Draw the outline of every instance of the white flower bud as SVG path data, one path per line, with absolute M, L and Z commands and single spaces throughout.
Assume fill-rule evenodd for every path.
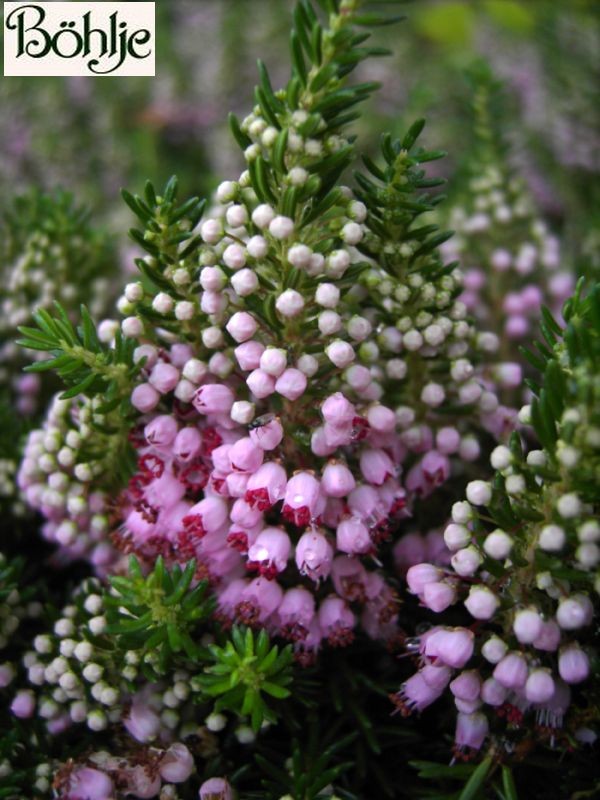
M 220 183 L 216 191 L 216 195 L 218 202 L 224 204 L 230 202 L 235 199 L 238 189 L 238 184 L 231 181 L 225 181 Z
M 215 219 L 207 219 L 200 227 L 200 234 L 204 242 L 208 244 L 217 244 L 223 237 L 223 230 L 222 221 Z
M 557 510 L 561 517 L 565 519 L 571 519 L 578 516 L 582 511 L 582 505 L 580 500 L 576 493 L 568 493 L 560 497 L 557 502 L 556 505 Z
M 304 299 L 300 293 L 292 289 L 287 289 L 276 299 L 276 309 L 285 317 L 291 318 L 298 315 L 304 309 Z
M 251 422 L 255 415 L 255 404 L 245 401 L 235 401 L 230 412 L 231 419 L 239 424 L 245 425 Z
M 355 354 L 354 350 L 350 344 L 341 340 L 335 340 L 325 350 L 327 357 L 339 368 L 343 368 L 349 365 L 355 358 Z
M 319 285 L 315 294 L 315 302 L 325 308 L 334 308 L 338 305 L 340 298 L 340 291 L 333 283 L 323 283 Z
M 273 218 L 269 225 L 269 233 L 275 238 L 281 240 L 290 237 L 294 231 L 294 221 L 288 217 L 282 216 L 281 215 Z
M 143 299 L 144 293 L 143 286 L 139 281 L 134 283 L 130 283 L 125 286 L 124 293 L 125 297 L 130 303 L 134 303 L 138 302 Z
M 121 324 L 121 330 L 123 335 L 127 338 L 137 338 L 143 334 L 144 327 L 142 321 L 136 317 L 131 316 L 124 319 Z
M 275 216 L 275 212 L 272 207 L 266 204 L 261 204 L 252 212 L 252 220 L 257 227 L 261 229 L 267 228 Z
M 469 483 L 466 488 L 466 493 L 468 501 L 474 505 L 481 506 L 488 505 L 491 500 L 492 494 L 491 485 L 487 482 L 480 480 L 476 480 Z
M 172 311 L 174 304 L 173 298 L 165 292 L 161 292 L 155 296 L 152 302 L 152 307 L 158 314 L 167 314 Z
M 341 237 L 346 244 L 353 246 L 357 244 L 362 240 L 364 233 L 361 225 L 355 222 L 349 222 L 343 226 L 341 233 Z
M 508 468 L 512 462 L 512 455 L 510 451 L 506 446 L 500 445 L 493 450 L 490 458 L 490 462 L 493 468 L 497 470 L 503 470 Z
M 242 205 L 236 204 L 229 207 L 226 212 L 226 220 L 229 225 L 234 228 L 238 228 L 244 226 L 248 221 L 248 214 L 246 208 Z

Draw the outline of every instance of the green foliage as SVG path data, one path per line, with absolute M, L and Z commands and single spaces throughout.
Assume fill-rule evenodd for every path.
M 265 720 L 274 721 L 277 714 L 266 704 L 263 694 L 280 701 L 291 695 L 287 687 L 291 681 L 292 647 L 287 645 L 281 652 L 277 645 L 270 647 L 269 638 L 264 629 L 256 636 L 252 630 L 234 627 L 231 632 L 231 638 L 223 648 L 213 643 L 208 649 L 215 663 L 206 667 L 204 674 L 196 676 L 193 681 L 206 695 L 218 699 L 215 705 L 215 711 L 226 709 L 250 716 L 252 726 L 257 732 Z
M 413 272 L 419 272 L 430 279 L 454 268 L 454 264 L 442 267 L 437 250 L 441 244 L 451 236 L 451 232 L 440 232 L 436 225 L 430 224 L 414 227 L 420 216 L 433 210 L 443 199 L 443 195 L 430 195 L 427 190 L 445 183 L 442 179 L 427 177 L 422 165 L 445 156 L 443 152 L 426 150 L 416 146 L 416 142 L 425 124 L 423 120 L 416 121 L 403 138 L 393 140 L 389 133 L 382 136 L 381 149 L 385 164 L 380 166 L 367 157 L 363 159 L 370 176 L 358 173 L 354 176 L 360 188 L 357 195 L 368 208 L 367 225 L 373 235 L 362 241 L 358 248 L 369 257 L 377 258 L 379 266 L 396 278 L 401 278 Z M 399 252 L 397 248 L 389 251 L 383 245 L 404 245 Z
M 109 633 L 115 636 L 118 650 L 139 650 L 158 653 L 158 671 L 163 674 L 172 666 L 176 656 L 182 654 L 196 664 L 207 657 L 207 652 L 195 642 L 200 624 L 206 621 L 213 609 L 213 602 L 207 595 L 207 582 L 200 582 L 193 586 L 196 562 L 190 561 L 183 571 L 177 564 L 170 571 L 166 569 L 162 557 L 158 558 L 153 569 L 148 575 L 144 575 L 136 558 L 132 557 L 129 563 L 129 577 L 116 576 L 109 578 L 113 591 L 105 594 L 105 602 L 108 608 Z M 152 672 L 152 667 L 144 666 Z
M 56 303 L 56 317 L 42 308 L 33 315 L 38 328 L 22 326 L 18 329 L 25 338 L 18 340 L 18 344 L 25 348 L 49 353 L 51 358 L 33 364 L 25 369 L 29 372 L 40 372 L 53 370 L 69 388 L 61 395 L 64 400 L 83 394 L 88 396 L 103 395 L 103 405 L 97 409 L 101 413 L 112 411 L 120 405 L 121 413 L 130 411 L 129 396 L 134 378 L 141 368 L 141 364 L 133 365 L 134 340 L 123 339 L 117 330 L 114 347 L 100 342 L 95 326 L 85 306 L 81 307 L 81 326 L 76 328 L 61 305 Z

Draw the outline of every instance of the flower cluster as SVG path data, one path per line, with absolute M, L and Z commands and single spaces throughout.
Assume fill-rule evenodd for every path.
M 16 395 L 17 408 L 21 414 L 31 415 L 36 409 L 40 382 L 35 375 L 18 376 L 17 371 L 22 362 L 22 356 L 14 341 L 18 326 L 30 323 L 34 310 L 51 307 L 55 301 L 61 302 L 70 312 L 78 313 L 79 305 L 92 296 L 91 311 L 99 316 L 107 307 L 110 296 L 110 279 L 115 270 L 107 236 L 91 227 L 87 211 L 77 206 L 70 194 L 61 191 L 51 195 L 34 192 L 16 198 L 0 223 L 1 239 L 0 264 L 0 358 L 4 365 L 0 371 L 0 385 L 9 386 Z
M 490 732 L 510 739 L 529 735 L 530 728 L 523 724 L 525 716 L 532 716 L 539 735 L 552 740 L 560 734 L 564 718 L 570 709 L 569 729 L 585 742 L 591 733 L 585 726 L 586 712 L 575 702 L 571 709 L 574 687 L 588 680 L 591 670 L 590 654 L 586 646 L 594 619 L 594 596 L 600 592 L 600 528 L 596 514 L 600 460 L 599 383 L 591 365 L 598 356 L 600 295 L 596 288 L 585 302 L 577 299 L 566 306 L 567 329 L 563 332 L 548 314 L 546 320 L 555 351 L 547 361 L 539 397 L 519 412 L 522 425 L 532 425 L 543 447 L 523 452 L 520 435 L 514 433 L 510 447 L 501 444 L 491 453 L 494 481 L 473 480 L 466 486 L 466 499 L 455 503 L 443 538 L 453 553 L 449 570 L 425 563 L 411 567 L 407 575 L 408 587 L 429 610 L 439 613 L 460 601 L 475 622 L 467 627 L 434 626 L 419 639 L 422 668 L 404 684 L 394 700 L 403 711 L 422 710 L 450 688 L 458 711 L 456 739 L 457 749 L 479 749 Z M 585 343 L 578 338 L 586 331 Z

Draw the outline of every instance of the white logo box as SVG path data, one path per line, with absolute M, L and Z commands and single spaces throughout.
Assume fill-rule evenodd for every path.
M 4 44 L 4 76 L 155 76 L 155 2 L 76 2 L 4 2 L 3 36 Z

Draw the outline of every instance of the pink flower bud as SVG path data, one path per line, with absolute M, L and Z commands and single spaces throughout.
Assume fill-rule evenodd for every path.
M 396 417 L 395 412 L 383 405 L 378 404 L 370 407 L 367 413 L 367 419 L 371 428 L 376 431 L 384 433 L 388 433 L 394 431 L 396 426 Z
M 201 296 L 200 306 L 202 311 L 206 314 L 219 314 L 223 312 L 227 306 L 227 296 L 219 291 L 204 291 Z
M 260 369 L 254 369 L 246 379 L 246 383 L 249 389 L 257 399 L 264 399 L 275 392 L 275 380 L 272 376 Z
M 481 690 L 481 699 L 487 704 L 495 707 L 500 706 L 505 702 L 508 692 L 508 690 L 493 678 L 488 678 L 483 684 Z
M 266 451 L 275 449 L 282 441 L 284 433 L 280 420 L 276 418 L 268 421 L 263 424 L 256 425 L 252 427 L 249 434 L 251 439 L 264 450 Z
M 590 672 L 590 663 L 587 655 L 576 642 L 561 649 L 559 656 L 558 665 L 559 673 L 562 679 L 568 684 L 576 684 L 588 679 Z
M 22 719 L 31 718 L 34 712 L 36 703 L 35 696 L 32 691 L 26 690 L 20 690 L 15 696 L 11 704 L 10 709 L 15 716 Z
M 326 398 L 321 407 L 321 410 L 324 420 L 332 426 L 343 426 L 347 424 L 351 424 L 356 414 L 356 410 L 352 403 L 347 400 L 342 393 L 338 392 Z
M 206 384 L 198 389 L 195 394 L 192 402 L 197 411 L 201 414 L 229 414 L 235 398 L 230 388 L 222 384 Z
M 372 486 L 368 485 L 363 485 L 358 487 L 349 494 L 347 498 L 348 506 L 351 513 L 358 516 L 366 522 L 370 527 L 374 526 L 384 518 L 385 513 L 379 491 Z
M 549 670 L 539 668 L 532 670 L 527 679 L 524 690 L 526 699 L 533 703 L 544 703 L 551 699 L 555 691 L 555 684 Z
M 333 562 L 331 575 L 334 587 L 336 591 L 340 596 L 349 601 L 361 600 L 365 597 L 368 578 L 368 574 L 360 560 L 343 556 L 339 556 Z
M 414 711 L 419 712 L 425 709 L 441 696 L 446 685 L 440 685 L 436 682 L 429 682 L 425 679 L 424 670 L 420 670 L 403 683 L 399 691 L 392 699 L 404 715 L 410 714 Z M 438 671 L 442 672 L 442 668 Z
M 193 771 L 194 765 L 194 760 L 188 748 L 183 743 L 174 743 L 168 749 L 160 762 L 159 768 L 161 777 L 165 782 L 172 783 L 181 783 L 187 780 Z
M 124 776 L 128 784 L 123 788 L 126 795 L 131 795 L 142 800 L 149 800 L 157 796 L 161 787 L 161 781 L 160 776 L 152 773 L 143 765 L 139 764 L 127 769 Z
M 455 734 L 455 744 L 458 749 L 465 748 L 469 748 L 475 750 L 479 750 L 488 734 L 489 730 L 489 724 L 487 718 L 484 714 L 478 712 L 471 714 L 458 713 L 457 718 L 457 722 Z
M 479 697 L 481 688 L 481 679 L 478 672 L 474 670 L 469 670 L 461 673 L 450 683 L 449 687 L 451 692 L 456 698 L 467 701 L 474 701 Z
M 457 595 L 456 587 L 452 584 L 446 581 L 427 583 L 420 598 L 425 606 L 436 613 L 440 613 L 450 606 L 456 601 Z
M 226 326 L 226 329 L 235 341 L 241 343 L 251 339 L 256 332 L 258 325 L 253 316 L 246 312 L 236 312 L 230 319 Z
M 353 475 L 346 465 L 333 461 L 327 465 L 323 471 L 321 481 L 321 487 L 324 493 L 330 497 L 335 497 L 340 498 L 345 496 L 355 489 L 356 483 Z
M 306 527 L 315 516 L 322 501 L 319 481 L 309 472 L 297 472 L 288 482 L 285 493 L 282 514 L 284 518 L 299 527 Z
M 286 351 L 280 348 L 272 347 L 267 347 L 262 354 L 260 360 L 260 369 L 261 369 L 274 377 L 279 377 L 284 371 L 287 365 L 287 355 Z
M 482 556 L 474 546 L 469 546 L 456 552 L 452 557 L 451 564 L 456 573 L 462 577 L 471 577 L 476 573 L 483 560 Z
M 588 596 L 581 594 L 576 594 L 561 600 L 556 614 L 556 618 L 559 625 L 563 630 L 575 630 L 588 625 L 593 621 L 593 606 Z
M 251 340 L 239 345 L 234 351 L 235 356 L 241 369 L 245 371 L 255 370 L 259 367 L 261 356 L 265 349 L 264 345 L 257 341 Z
M 541 631 L 533 642 L 533 647 L 537 649 L 549 652 L 553 652 L 557 650 L 561 639 L 561 630 L 555 621 L 551 619 L 542 623 Z
M 330 574 L 333 557 L 333 549 L 323 534 L 315 532 L 306 532 L 301 537 L 296 546 L 295 558 L 296 564 L 301 574 L 306 575 L 314 581 L 325 578 Z
M 199 800 L 233 800 L 233 792 L 231 786 L 225 778 L 212 778 L 203 783 L 199 791 Z
M 229 457 L 234 470 L 242 472 L 255 472 L 261 465 L 264 458 L 264 450 L 257 445 L 250 437 L 243 437 L 233 444 L 229 452 Z
M 260 577 L 250 582 L 243 590 L 240 603 L 236 609 L 240 621 L 247 624 L 251 623 L 264 623 L 278 608 L 283 597 L 283 591 L 280 585 L 275 581 Z
M 150 384 L 161 394 L 165 394 L 171 392 L 177 385 L 180 379 L 180 371 L 171 364 L 159 363 L 152 369 L 149 379 Z
M 366 481 L 377 486 L 381 486 L 389 478 L 395 477 L 397 470 L 393 462 L 387 453 L 381 449 L 364 449 L 360 455 L 360 467 L 362 475 Z
M 287 368 L 277 380 L 275 384 L 275 391 L 290 401 L 295 401 L 304 394 L 307 386 L 307 379 L 304 373 L 297 369 L 293 368 Z
M 142 413 L 147 413 L 153 410 L 158 404 L 160 400 L 160 395 L 153 386 L 148 383 L 142 383 L 134 388 L 131 397 L 131 403 L 136 409 Z
M 369 387 L 373 379 L 371 372 L 367 367 L 359 364 L 353 364 L 344 372 L 344 378 L 348 385 L 358 392 L 363 392 Z
M 439 429 L 436 435 L 436 446 L 438 451 L 443 454 L 446 455 L 452 454 L 458 451 L 460 443 L 460 434 L 455 428 L 449 427 L 445 427 L 440 429 Z
M 513 624 L 513 631 L 518 641 L 524 644 L 532 644 L 541 633 L 543 622 L 537 610 L 533 608 L 522 609 L 516 612 Z
M 360 519 L 355 517 L 345 518 L 337 527 L 336 536 L 336 542 L 338 550 L 350 554 L 363 554 L 373 550 L 373 543 L 370 537 L 368 529 Z
M 354 349 L 349 343 L 339 339 L 337 339 L 327 346 L 325 352 L 330 361 L 338 368 L 344 368 L 353 362 L 356 356 Z
M 500 603 L 498 597 L 489 589 L 486 586 L 479 585 L 471 587 L 468 598 L 463 602 L 469 612 L 475 619 L 484 620 L 488 620 L 492 618 Z
M 260 574 L 270 579 L 285 569 L 291 552 L 291 543 L 288 535 L 280 528 L 271 527 L 265 529 L 259 534 L 254 543 L 248 550 L 248 566 L 258 570 Z
M 409 589 L 412 594 L 421 595 L 425 587 L 429 583 L 435 583 L 440 581 L 443 576 L 443 571 L 429 563 L 422 563 L 410 567 L 407 573 L 406 577 Z
M 454 551 L 460 550 L 466 547 L 471 543 L 472 533 L 465 525 L 453 523 L 450 523 L 446 528 L 444 532 L 444 541 L 449 550 Z
M 510 689 L 520 689 L 525 685 L 528 675 L 528 667 L 527 660 L 520 654 L 516 652 L 508 652 L 496 666 L 493 673 L 493 677 L 503 686 Z
M 340 447 L 350 445 L 353 439 L 353 428 L 352 423 L 342 426 L 326 423 L 323 427 L 324 442 L 325 446 L 331 448 L 331 452 Z
M 84 800 L 107 800 L 107 798 L 114 796 L 114 786 L 110 778 L 104 773 L 92 768 L 85 767 L 75 770 L 69 777 L 69 795 L 67 796 Z
M 160 447 L 164 447 L 170 445 L 176 437 L 178 430 L 178 424 L 174 417 L 170 415 L 161 415 L 156 417 L 144 427 L 144 435 L 148 443 Z

